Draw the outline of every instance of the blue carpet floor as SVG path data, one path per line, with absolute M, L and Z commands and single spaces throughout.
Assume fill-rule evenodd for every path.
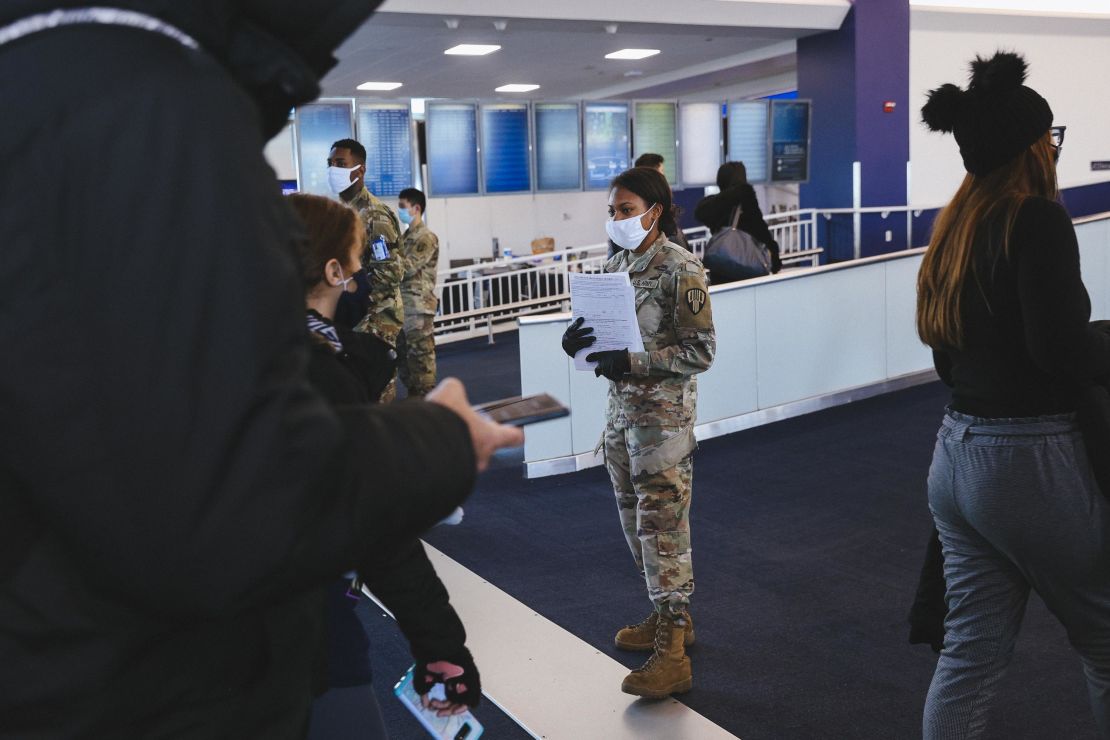
M 745 740 L 812 738 L 920 738 L 920 713 L 936 659 L 928 647 L 908 645 L 905 616 L 912 598 L 930 524 L 923 485 L 946 394 L 937 383 L 704 442 L 696 456 L 692 513 L 696 591 L 693 604 L 699 642 L 692 650 L 696 686 L 683 702 Z M 611 648 L 613 631 L 646 615 L 649 605 L 620 532 L 609 482 L 601 469 L 530 481 L 521 480 L 519 468 L 506 467 L 486 473 L 468 504 L 464 526 L 436 529 L 427 539 L 438 548 L 574 634 L 632 668 L 638 659 Z M 1081 671 L 1062 630 L 1035 596 L 991 722 L 990 738 L 1095 738 Z

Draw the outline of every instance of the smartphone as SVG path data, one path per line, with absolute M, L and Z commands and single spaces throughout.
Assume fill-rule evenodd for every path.
M 469 711 L 456 715 L 442 717 L 437 715 L 436 710 L 424 708 L 419 694 L 415 690 L 413 684 L 413 676 L 415 665 L 403 675 L 394 688 L 394 693 L 431 735 L 441 740 L 475 740 L 483 734 L 484 728 Z M 429 691 L 430 698 L 442 700 L 445 696 L 443 684 L 438 684 Z
M 475 406 L 475 410 L 487 416 L 493 421 L 507 425 L 520 426 L 562 417 L 569 416 L 569 410 L 550 395 L 545 393 L 528 396 L 507 398 Z

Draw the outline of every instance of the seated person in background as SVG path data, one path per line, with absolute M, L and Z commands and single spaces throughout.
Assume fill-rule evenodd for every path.
M 389 346 L 372 335 L 335 326 L 333 320 L 340 295 L 355 288 L 354 274 L 362 269 L 360 260 L 365 234 L 356 212 L 335 201 L 319 196 L 295 194 L 288 199 L 306 226 L 306 238 L 297 243 L 299 264 L 306 287 L 307 324 L 313 343 L 308 378 L 333 405 L 374 402 L 392 377 L 394 361 L 386 353 Z M 359 568 L 359 577 L 393 613 L 409 643 L 416 663 L 415 686 L 424 696 L 435 683 L 446 683 L 447 701 L 424 701 L 444 713 L 459 713 L 480 700 L 480 677 L 465 644 L 465 631 L 419 540 L 413 539 L 390 551 L 381 551 L 375 559 Z M 343 578 L 333 583 L 327 594 L 327 682 L 313 706 L 310 738 L 333 737 L 337 728 L 382 729 L 370 683 L 369 642 L 355 611 L 357 591 L 348 595 L 351 579 Z
M 732 161 L 722 164 L 718 170 L 716 181 L 720 193 L 703 198 L 695 208 L 695 218 L 709 229 L 713 234 L 730 225 L 734 210 L 739 206 L 742 212 L 737 227 L 764 244 L 771 255 L 771 273 L 778 273 L 782 266 L 778 245 L 765 222 L 753 188 L 746 180 L 746 168 L 742 162 Z

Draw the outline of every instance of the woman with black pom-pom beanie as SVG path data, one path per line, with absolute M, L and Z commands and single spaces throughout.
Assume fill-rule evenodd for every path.
M 926 702 L 923 723 L 924 738 L 976 738 L 984 733 L 990 708 L 1014 647 L 1030 589 L 1035 589 L 1063 625 L 1084 664 L 1092 708 L 1102 737 L 1110 737 L 1110 501 L 1100 494 L 1075 417 L 1081 393 L 1096 377 L 1110 373 L 1110 336 L 1089 327 L 1090 302 L 1080 276 L 1078 247 L 1070 218 L 1058 199 L 1055 164 L 1062 138 L 1046 100 L 1024 84 L 1027 64 L 1018 54 L 1000 53 L 989 59 L 976 58 L 967 89 L 949 84 L 932 91 L 921 115 L 931 130 L 953 133 L 968 173 L 952 200 L 939 215 L 918 277 L 917 328 L 922 340 L 933 348 L 936 369 L 953 396 L 939 432 L 928 480 L 929 501 L 943 551 L 947 609 L 943 647 Z

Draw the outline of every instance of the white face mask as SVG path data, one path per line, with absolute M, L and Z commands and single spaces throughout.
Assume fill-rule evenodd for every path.
M 652 226 L 645 230 L 641 223 L 642 217 L 656 205 L 652 204 L 643 214 L 616 221 L 612 216 L 606 223 L 606 230 L 609 237 L 617 246 L 627 250 L 633 250 L 639 247 L 655 225 L 655 221 L 652 222 Z
M 327 167 L 328 182 L 330 189 L 337 195 L 351 187 L 355 182 L 351 176 L 360 165 L 349 168 L 343 168 L 332 166 Z

